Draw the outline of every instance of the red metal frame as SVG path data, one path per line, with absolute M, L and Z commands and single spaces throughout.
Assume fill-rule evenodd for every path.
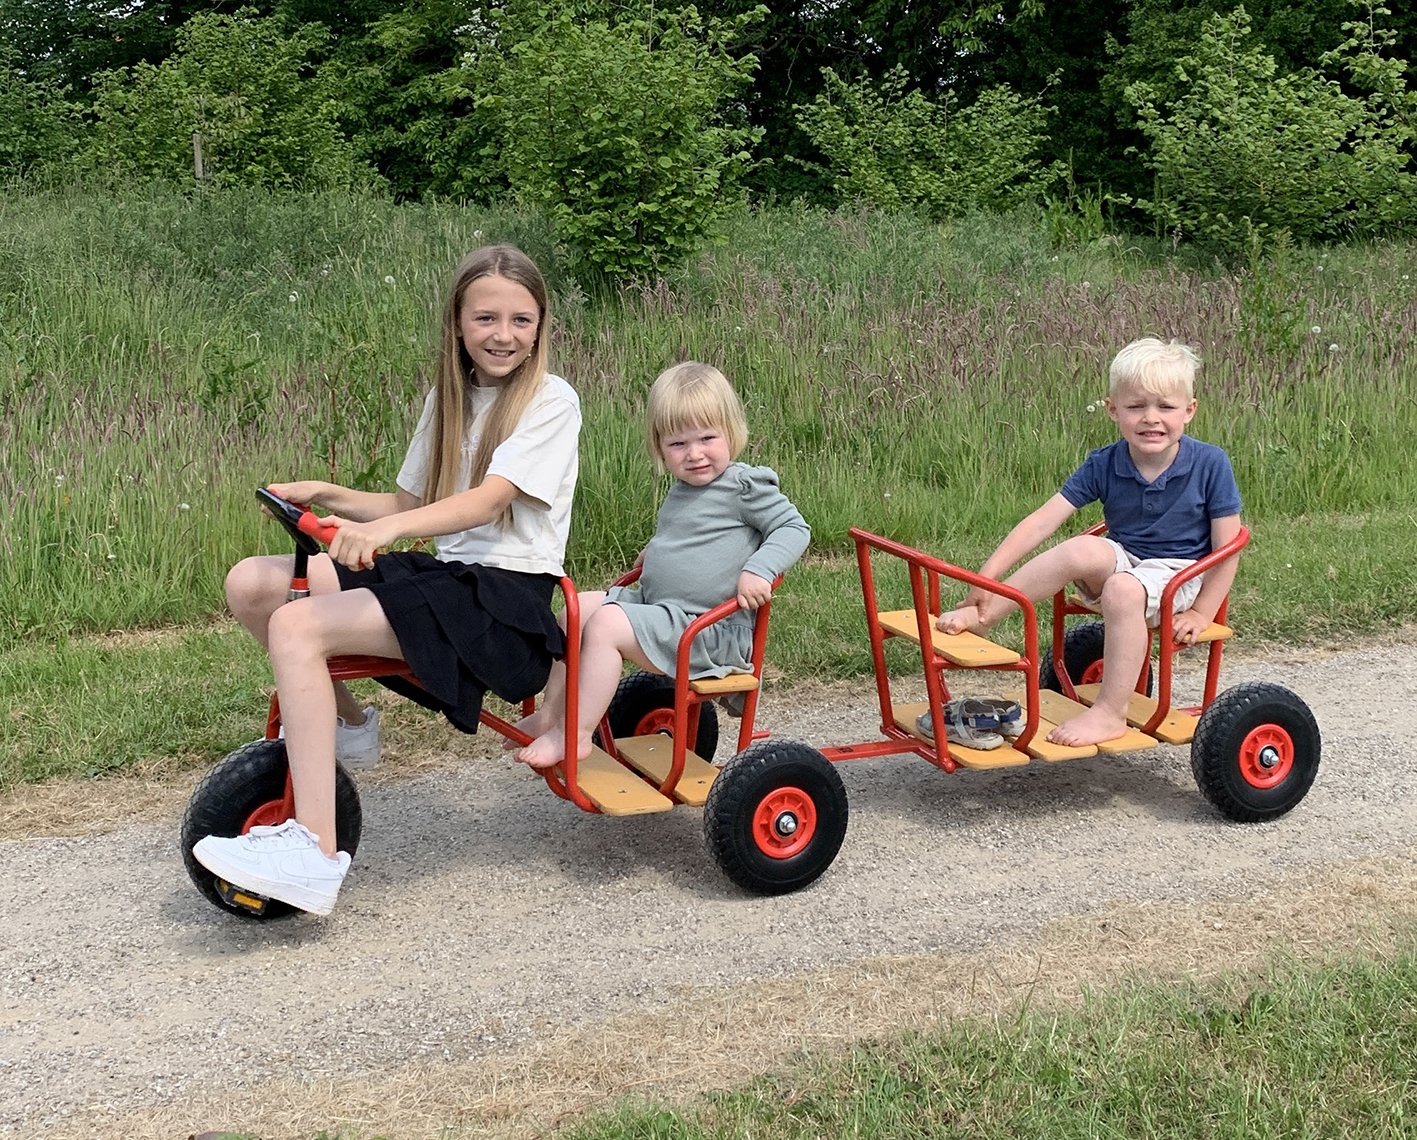
M 1164 587 L 1160 603 L 1160 624 L 1154 635 L 1158 654 L 1157 710 L 1141 730 L 1149 736 L 1171 712 L 1171 696 L 1174 654 L 1198 648 L 1194 645 L 1175 645 L 1173 631 L 1175 594 L 1181 585 L 1240 552 L 1249 543 L 1249 529 L 1242 525 L 1234 539 L 1178 572 Z M 1053 599 L 1053 665 L 1066 697 L 1077 700 L 1074 683 L 1067 671 L 1063 652 L 1066 616 L 1086 614 L 1097 617 L 1096 611 L 1069 602 L 1066 590 L 1061 590 Z M 1197 716 L 1214 701 L 1217 692 L 1224 641 L 1208 642 L 1209 653 L 1201 704 L 1178 710 Z M 1136 690 L 1144 693 L 1146 672 L 1151 660 L 1151 645 L 1149 640 L 1147 660 L 1137 681 Z M 1223 600 L 1214 618 L 1215 623 L 1224 624 L 1228 610 L 1229 595 Z M 1105 523 L 1099 523 L 1083 532 L 1088 535 L 1104 535 L 1107 529 Z
M 559 766 L 540 770 L 550 790 L 585 811 L 599 814 L 599 808 L 578 788 L 576 735 L 581 622 L 578 593 L 570 579 L 563 576 L 558 582 L 563 596 L 566 633 L 565 758 Z M 695 619 L 681 639 L 677 654 L 673 722 L 673 753 L 670 771 L 658 790 L 669 797 L 681 779 L 689 740 L 697 737 L 700 705 L 711 698 L 689 690 L 689 659 L 692 642 L 701 631 L 739 609 L 735 597 Z M 370 677 L 397 676 L 418 683 L 402 659 L 362 655 L 345 655 L 329 658 L 327 663 L 332 680 L 349 680 Z M 752 657 L 753 675 L 761 682 L 771 600 L 755 614 Z M 768 733 L 753 731 L 760 687 L 746 693 L 737 752 Z M 523 746 L 532 739 L 515 725 L 483 709 L 478 722 Z M 278 737 L 281 724 L 278 694 L 272 694 L 265 732 L 267 740 Z M 298 528 L 327 544 L 336 530 L 322 527 L 308 521 L 316 517 L 307 511 Z M 281 819 L 295 817 L 293 784 L 287 774 Z M 607 721 L 602 720 L 601 737 L 611 755 L 618 759 Z M 640 578 L 639 566 L 617 580 L 616 585 L 627 585 Z M 247 823 L 265 822 L 271 804 L 261 806 Z M 536 700 L 530 697 L 520 706 L 523 718 L 535 712 Z M 304 576 L 292 579 L 292 591 L 305 582 Z M 774 591 L 781 582 L 781 575 L 772 583 Z
M 737 611 L 739 607 L 736 598 L 732 598 L 694 619 L 681 637 L 676 654 L 671 768 L 658 790 L 662 794 L 670 797 L 682 776 L 689 741 L 697 739 L 699 711 L 702 704 L 715 698 L 690 690 L 689 662 L 694 639 L 705 629 Z M 758 686 L 746 692 L 736 752 L 741 752 L 754 740 L 764 738 L 769 734 L 753 730 L 760 691 L 769 617 L 772 603 L 771 599 L 755 612 L 751 663 Z M 607 752 L 618 759 L 608 721 L 602 721 L 601 738 Z M 629 586 L 641 577 L 641 568 L 637 566 L 616 580 L 615 586 Z M 771 584 L 774 592 L 783 579 L 780 574 Z
M 1036 611 L 1033 603 L 1018 590 L 859 528 L 850 528 L 856 551 L 880 708 L 883 739 L 819 749 L 832 762 L 905 753 L 916 754 L 950 773 L 957 767 L 947 749 L 920 740 L 895 725 L 884 648 L 885 639 L 896 635 L 881 626 L 871 559 L 873 550 L 906 562 L 935 741 L 946 740 L 942 709 L 951 697 L 943 675 L 950 669 L 1020 672 L 1024 675 L 1027 716 L 1025 727 L 1011 747 L 1023 752 L 1038 730 L 1039 658 Z M 944 577 L 1009 599 L 1019 606 L 1024 622 L 1024 650 L 1018 662 L 1005 665 L 961 667 L 935 653 L 932 641 L 932 615 L 940 613 L 940 579 Z M 1157 711 L 1143 729 L 1149 736 L 1170 712 L 1173 653 L 1192 646 L 1174 646 L 1172 606 L 1179 586 L 1242 550 L 1249 540 L 1249 529 L 1242 527 L 1233 540 L 1179 572 L 1162 590 Z M 1077 693 L 1063 663 L 1064 616 L 1094 612 L 1069 603 L 1063 590 L 1053 601 L 1053 662 L 1066 696 L 1076 701 Z M 1216 698 L 1223 641 L 1213 641 L 1210 646 L 1202 705 L 1183 710 L 1197 715 Z M 1224 623 L 1229 600 L 1227 595 L 1214 618 L 1217 623 Z M 1100 523 L 1084 533 L 1103 534 L 1106 525 Z M 1137 690 L 1144 690 L 1144 669 Z

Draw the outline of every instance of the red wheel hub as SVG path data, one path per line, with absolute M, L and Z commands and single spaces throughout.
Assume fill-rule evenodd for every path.
M 1239 770 L 1243 779 L 1254 788 L 1267 789 L 1280 784 L 1291 772 L 1295 756 L 1294 744 L 1288 732 L 1276 724 L 1263 724 L 1250 731 L 1239 747 Z
M 1089 664 L 1082 672 L 1078 684 L 1098 684 L 1102 681 L 1103 671 L 1103 663 L 1100 659 Z
M 784 859 L 792 857 L 806 848 L 815 833 L 817 818 L 814 802 L 807 793 L 796 787 L 782 787 L 772 791 L 759 802 L 752 821 L 752 835 L 758 849 L 771 858 Z
M 258 806 L 250 814 L 242 826 L 241 831 L 243 835 L 249 833 L 254 826 L 277 826 L 285 822 L 289 816 L 284 799 L 273 799 Z
M 637 736 L 650 735 L 658 733 L 672 735 L 674 726 L 674 707 L 656 709 L 644 715 L 637 724 L 632 735 Z

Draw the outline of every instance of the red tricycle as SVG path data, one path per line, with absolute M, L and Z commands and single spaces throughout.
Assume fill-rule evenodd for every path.
M 580 615 L 576 589 L 568 577 L 560 580 L 566 631 L 566 761 L 541 772 L 553 792 L 586 812 L 630 816 L 667 811 L 680 804 L 704 808 L 706 843 L 723 871 L 742 887 L 763 894 L 789 892 L 809 884 L 832 864 L 848 825 L 845 789 L 834 767 L 813 748 L 791 741 L 770 741 L 754 728 L 771 602 L 756 611 L 751 661 L 754 672 L 715 679 L 688 680 L 692 640 L 704 629 L 739 609 L 732 599 L 695 619 L 679 642 L 675 678 L 636 672 L 623 679 L 596 736 L 598 746 L 586 760 L 575 760 Z M 233 836 L 295 816 L 277 696 L 272 696 L 264 737 L 240 747 L 213 766 L 194 791 L 181 826 L 181 844 L 185 865 L 195 885 L 211 902 L 242 917 L 267 918 L 292 912 L 287 905 L 240 889 L 216 876 L 195 859 L 192 848 L 206 835 Z M 335 535 L 309 511 L 261 489 L 257 497 L 294 539 L 297 554 L 288 599 L 308 596 L 308 559 Z M 361 836 L 362 812 L 355 780 L 336 764 L 336 847 L 354 856 Z M 395 678 L 405 692 L 417 684 L 403 660 L 343 655 L 327 662 L 332 679 Z M 736 755 L 720 769 L 712 763 L 720 736 L 714 699 L 734 697 L 742 700 Z M 479 722 L 520 745 L 531 741 L 517 726 L 483 709 Z M 639 577 L 635 569 L 616 583 L 627 584 Z M 522 716 L 534 711 L 534 700 L 525 701 Z

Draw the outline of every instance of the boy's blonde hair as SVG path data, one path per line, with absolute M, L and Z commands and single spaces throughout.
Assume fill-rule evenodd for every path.
M 1133 341 L 1117 353 L 1109 368 L 1109 398 L 1124 384 L 1157 395 L 1182 392 L 1187 400 L 1194 399 L 1194 378 L 1201 361 L 1194 350 L 1179 341 L 1164 342 L 1156 338 L 1148 337 Z
M 711 427 L 721 431 L 728 444 L 730 456 L 735 459 L 747 444 L 746 416 L 741 402 L 726 377 L 714 366 L 694 361 L 687 361 L 668 368 L 657 377 L 649 392 L 646 410 L 646 445 L 657 471 L 663 473 L 665 469 L 661 444 L 663 437 L 694 428 Z

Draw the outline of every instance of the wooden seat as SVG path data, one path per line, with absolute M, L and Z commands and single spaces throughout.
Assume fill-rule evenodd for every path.
M 716 696 L 731 693 L 752 691 L 759 687 L 759 679 L 750 673 L 737 673 L 718 678 L 707 678 L 689 681 L 690 690 L 701 695 Z
M 1173 708 L 1153 731 L 1153 735 L 1164 742 L 1176 745 L 1190 744 L 1200 717 Z M 1127 712 L 1128 723 L 1138 728 L 1144 726 L 1155 714 L 1158 706 L 1156 700 L 1139 693 L 1132 693 Z M 1080 699 L 1088 705 L 1095 703 L 1100 684 L 1076 685 L 1076 690 Z
M 615 816 L 645 814 L 671 810 L 674 805 L 670 799 L 648 784 L 638 775 L 597 747 L 587 758 L 577 763 L 577 782 L 580 790 L 602 813 Z
M 933 628 L 934 616 L 930 617 L 932 645 L 937 654 L 953 664 L 966 667 L 976 667 L 1013 664 L 1019 661 L 1020 654 L 972 633 L 947 634 Z M 883 630 L 919 644 L 918 625 L 914 609 L 879 613 L 878 618 Z
M 662 785 L 672 767 L 673 739 L 661 733 L 616 739 L 616 751 L 625 763 L 658 785 Z M 680 779 L 671 793 L 676 801 L 693 806 L 703 806 L 719 769 L 690 751 L 686 751 L 684 767 Z
M 1029 756 L 1007 745 L 994 749 L 975 749 L 947 741 L 948 754 L 959 766 L 980 770 L 1025 766 L 1029 763 Z M 921 733 L 916 726 L 916 719 L 930 709 L 927 701 L 892 706 L 892 717 L 897 727 L 919 740 L 934 746 L 934 740 L 928 735 Z
M 1046 720 L 1052 725 L 1060 724 L 1087 711 L 1087 706 L 1070 700 L 1051 690 L 1039 690 L 1039 715 L 1041 720 Z M 1147 735 L 1134 728 L 1129 728 L 1122 736 L 1095 745 L 1097 752 L 1110 755 L 1154 748 L 1158 742 L 1156 738 Z M 1007 694 L 1010 698 L 1023 703 L 1026 695 L 1021 692 Z M 1040 729 L 1039 736 L 1045 735 Z

